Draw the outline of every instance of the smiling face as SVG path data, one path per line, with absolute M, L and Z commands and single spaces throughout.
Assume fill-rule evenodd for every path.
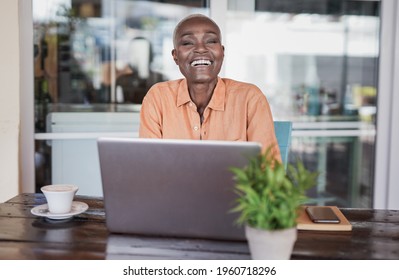
M 222 66 L 224 55 L 224 48 L 221 42 L 221 37 L 220 30 L 214 22 L 205 16 L 194 16 L 182 21 L 177 27 L 174 34 L 174 48 L 172 51 L 172 55 L 175 62 L 178 65 L 181 72 L 186 78 L 189 83 L 208 83 L 215 82 Z

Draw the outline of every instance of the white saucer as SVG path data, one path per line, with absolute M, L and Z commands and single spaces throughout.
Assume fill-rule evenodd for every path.
M 57 214 L 50 213 L 47 204 L 42 204 L 44 205 L 37 206 L 31 209 L 31 213 L 34 215 L 44 217 L 51 219 L 57 219 L 55 220 L 63 219 L 67 219 L 84 212 L 88 209 L 88 205 L 86 203 L 77 201 L 73 201 L 71 210 L 69 213 Z

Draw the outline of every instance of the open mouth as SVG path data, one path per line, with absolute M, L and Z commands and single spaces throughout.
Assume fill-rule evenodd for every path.
M 195 67 L 198 66 L 208 66 L 212 64 L 210 60 L 200 59 L 201 60 L 196 60 L 192 62 L 191 61 L 191 66 Z

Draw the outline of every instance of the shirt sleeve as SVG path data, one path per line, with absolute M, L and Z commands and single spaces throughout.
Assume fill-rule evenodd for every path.
M 160 106 L 156 101 L 156 97 L 157 91 L 153 86 L 148 92 L 144 98 L 142 104 L 140 112 L 140 117 L 139 138 L 162 138 L 162 128 L 161 124 L 162 120 L 161 115 L 162 117 Z
M 265 95 L 258 89 L 259 93 L 250 100 L 248 104 L 248 116 L 247 135 L 248 141 L 252 141 L 261 143 L 263 153 L 270 149 L 270 153 L 277 161 L 282 162 L 280 151 L 275 133 L 274 126 L 274 122 L 271 111 L 270 106 L 267 100 Z

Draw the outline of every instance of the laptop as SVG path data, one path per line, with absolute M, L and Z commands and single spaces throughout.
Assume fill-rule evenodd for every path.
M 249 158 L 258 155 L 261 150 L 260 144 L 253 142 L 184 140 L 175 140 L 131 138 L 98 138 L 98 147 L 103 190 L 107 229 L 112 233 L 132 234 L 150 236 L 200 238 L 204 239 L 245 240 L 244 229 L 234 223 L 239 214 L 230 211 L 235 205 L 234 179 L 230 167 L 244 167 L 248 162 Z

